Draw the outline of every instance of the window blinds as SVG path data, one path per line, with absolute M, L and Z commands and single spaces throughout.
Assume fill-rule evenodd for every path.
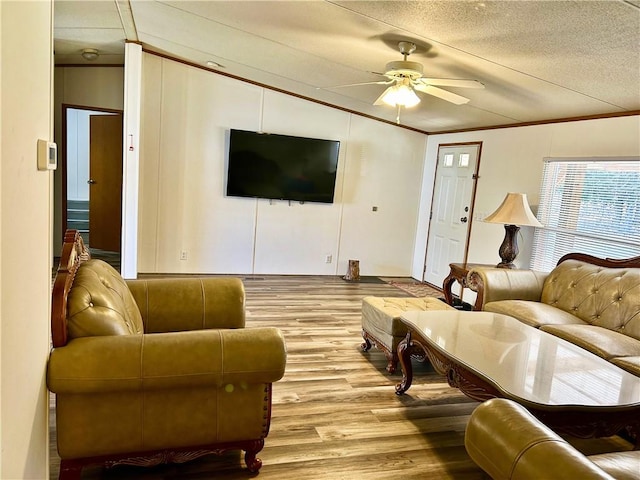
M 552 271 L 561 255 L 572 252 L 587 253 L 598 257 L 627 258 L 640 255 L 640 157 L 624 158 L 571 159 L 545 158 L 539 208 L 537 217 L 544 226 L 535 231 L 531 266 L 533 270 Z

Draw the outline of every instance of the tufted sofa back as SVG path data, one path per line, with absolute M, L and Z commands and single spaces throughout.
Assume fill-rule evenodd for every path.
M 558 264 L 545 280 L 540 301 L 575 315 L 587 323 L 616 331 L 640 340 L 640 268 L 609 268 L 591 264 L 580 260 L 569 259 Z
M 124 280 L 116 270 L 104 261 L 94 259 L 82 263 L 78 269 L 71 289 L 68 296 L 67 305 L 68 339 L 81 337 L 107 335 L 130 335 L 143 333 L 143 324 L 141 314 L 129 289 Z

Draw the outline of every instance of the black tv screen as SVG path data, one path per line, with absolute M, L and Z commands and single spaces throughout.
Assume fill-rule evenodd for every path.
M 231 129 L 230 133 L 226 196 L 233 196 L 329 203 L 333 203 L 340 141 L 262 133 Z

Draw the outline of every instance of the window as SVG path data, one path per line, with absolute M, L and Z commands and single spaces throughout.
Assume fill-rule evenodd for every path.
M 599 257 L 628 258 L 640 255 L 640 157 L 627 158 L 568 159 L 558 158 L 545 158 L 539 208 L 537 217 L 544 226 L 535 231 L 531 269 L 551 272 L 562 255 L 572 252 L 585 253 Z

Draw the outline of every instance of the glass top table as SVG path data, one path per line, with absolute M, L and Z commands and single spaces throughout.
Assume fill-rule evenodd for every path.
M 404 378 L 396 387 L 396 393 L 403 394 L 411 386 L 412 370 L 410 358 L 405 353 L 409 345 L 423 348 L 436 371 L 447 376 L 449 384 L 458 388 L 470 397 L 480 401 L 495 397 L 509 398 L 523 405 L 550 426 L 554 425 L 575 435 L 584 437 L 610 435 L 629 425 L 640 422 L 640 378 L 569 342 L 527 325 L 509 316 L 488 312 L 448 311 L 435 312 L 404 312 L 400 320 L 408 327 L 408 336 L 397 348 Z

